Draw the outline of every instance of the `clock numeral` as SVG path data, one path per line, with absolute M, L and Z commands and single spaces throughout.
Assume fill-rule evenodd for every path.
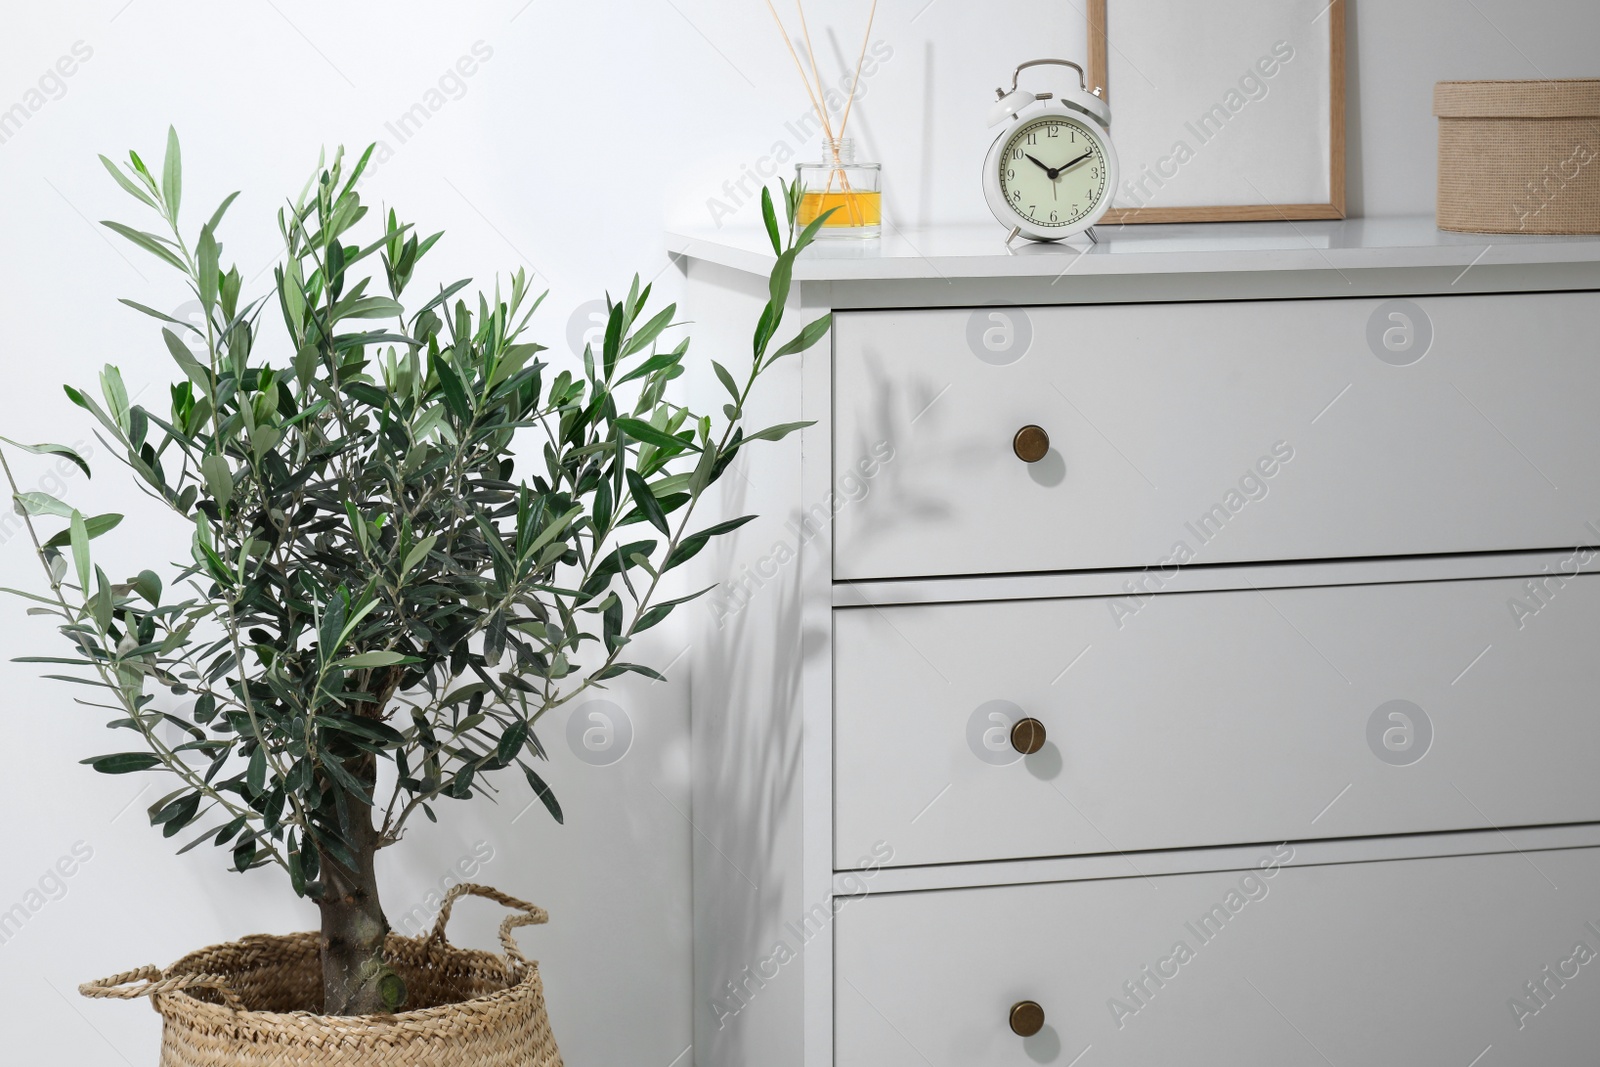
M 1037 144 L 1037 132 L 1032 132 L 1027 135 L 1026 145 L 1027 144 L 1031 146 Z
M 1007 173 L 1007 181 L 1015 180 L 1016 173 L 1014 168 L 1008 168 Z
M 1011 159 L 1020 161 L 1024 158 L 1025 154 L 1021 148 L 1013 148 L 1011 155 Z
M 1020 203 L 1022 194 L 1020 190 L 1015 190 L 1012 195 L 1014 201 Z
M 1052 210 L 1050 217 L 1050 222 L 1058 222 L 1059 220 L 1058 213 Z
M 1059 135 L 1059 127 L 1055 125 L 1048 126 L 1047 137 L 1051 139 L 1057 138 Z

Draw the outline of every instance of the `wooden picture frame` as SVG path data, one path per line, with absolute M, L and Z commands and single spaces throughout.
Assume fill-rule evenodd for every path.
M 1322 11 L 1312 22 L 1327 21 L 1328 98 L 1327 103 L 1328 141 L 1326 147 L 1328 170 L 1325 199 L 1302 198 L 1305 202 L 1273 203 L 1263 194 L 1260 203 L 1182 204 L 1160 204 L 1158 195 L 1151 194 L 1152 204 L 1139 206 L 1114 206 L 1105 216 L 1101 224 L 1343 219 L 1346 215 L 1345 0 L 1319 0 Z M 1125 116 L 1118 113 L 1110 66 L 1127 56 L 1113 46 L 1115 6 L 1120 0 L 1087 0 L 1090 87 L 1100 86 L 1112 105 L 1114 139 Z M 1119 146 L 1125 189 L 1130 181 L 1139 181 L 1142 162 L 1123 155 Z M 1171 13 L 1214 10 L 1211 5 L 1173 5 Z M 1266 6 L 1290 0 L 1249 0 Z M 1164 91 L 1170 95 L 1187 91 L 1177 86 Z M 1151 189 L 1148 180 L 1142 189 Z M 1236 5 L 1248 0 L 1233 0 Z

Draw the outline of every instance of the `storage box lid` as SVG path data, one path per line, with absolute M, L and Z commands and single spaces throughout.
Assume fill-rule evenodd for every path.
M 1600 79 L 1560 79 L 1552 80 L 1478 81 L 1446 81 L 1436 83 L 1434 94 L 1434 115 L 1443 118 L 1551 118 L 1600 116 Z

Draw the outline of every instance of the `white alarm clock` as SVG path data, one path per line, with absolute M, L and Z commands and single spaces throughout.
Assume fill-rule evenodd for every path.
M 1084 232 L 1094 241 L 1093 227 L 1111 206 L 1118 178 L 1118 165 L 1110 134 L 1110 110 L 1100 88 L 1089 91 L 1081 66 L 1068 60 L 1041 59 L 1024 62 L 1015 69 L 1011 91 L 996 89 L 997 101 L 989 111 L 989 126 L 1004 124 L 987 153 L 982 180 L 986 199 L 996 218 L 1011 230 L 1007 242 L 1020 234 L 1035 241 L 1055 241 Z M 1079 87 L 1059 94 L 1030 92 L 1016 87 L 1021 71 L 1041 64 L 1071 67 L 1078 75 Z

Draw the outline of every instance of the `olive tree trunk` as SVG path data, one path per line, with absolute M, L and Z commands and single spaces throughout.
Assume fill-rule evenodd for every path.
M 384 959 L 384 946 L 390 928 L 382 908 L 373 865 L 379 841 L 370 806 L 348 797 L 349 831 L 347 838 L 356 865 L 353 871 L 327 852 L 320 852 L 321 894 L 318 900 L 321 914 L 321 955 L 324 993 L 323 1014 L 344 1016 L 394 1012 L 405 1002 L 405 984 Z M 367 787 L 370 795 L 375 769 L 370 758 L 346 765 L 353 775 Z

